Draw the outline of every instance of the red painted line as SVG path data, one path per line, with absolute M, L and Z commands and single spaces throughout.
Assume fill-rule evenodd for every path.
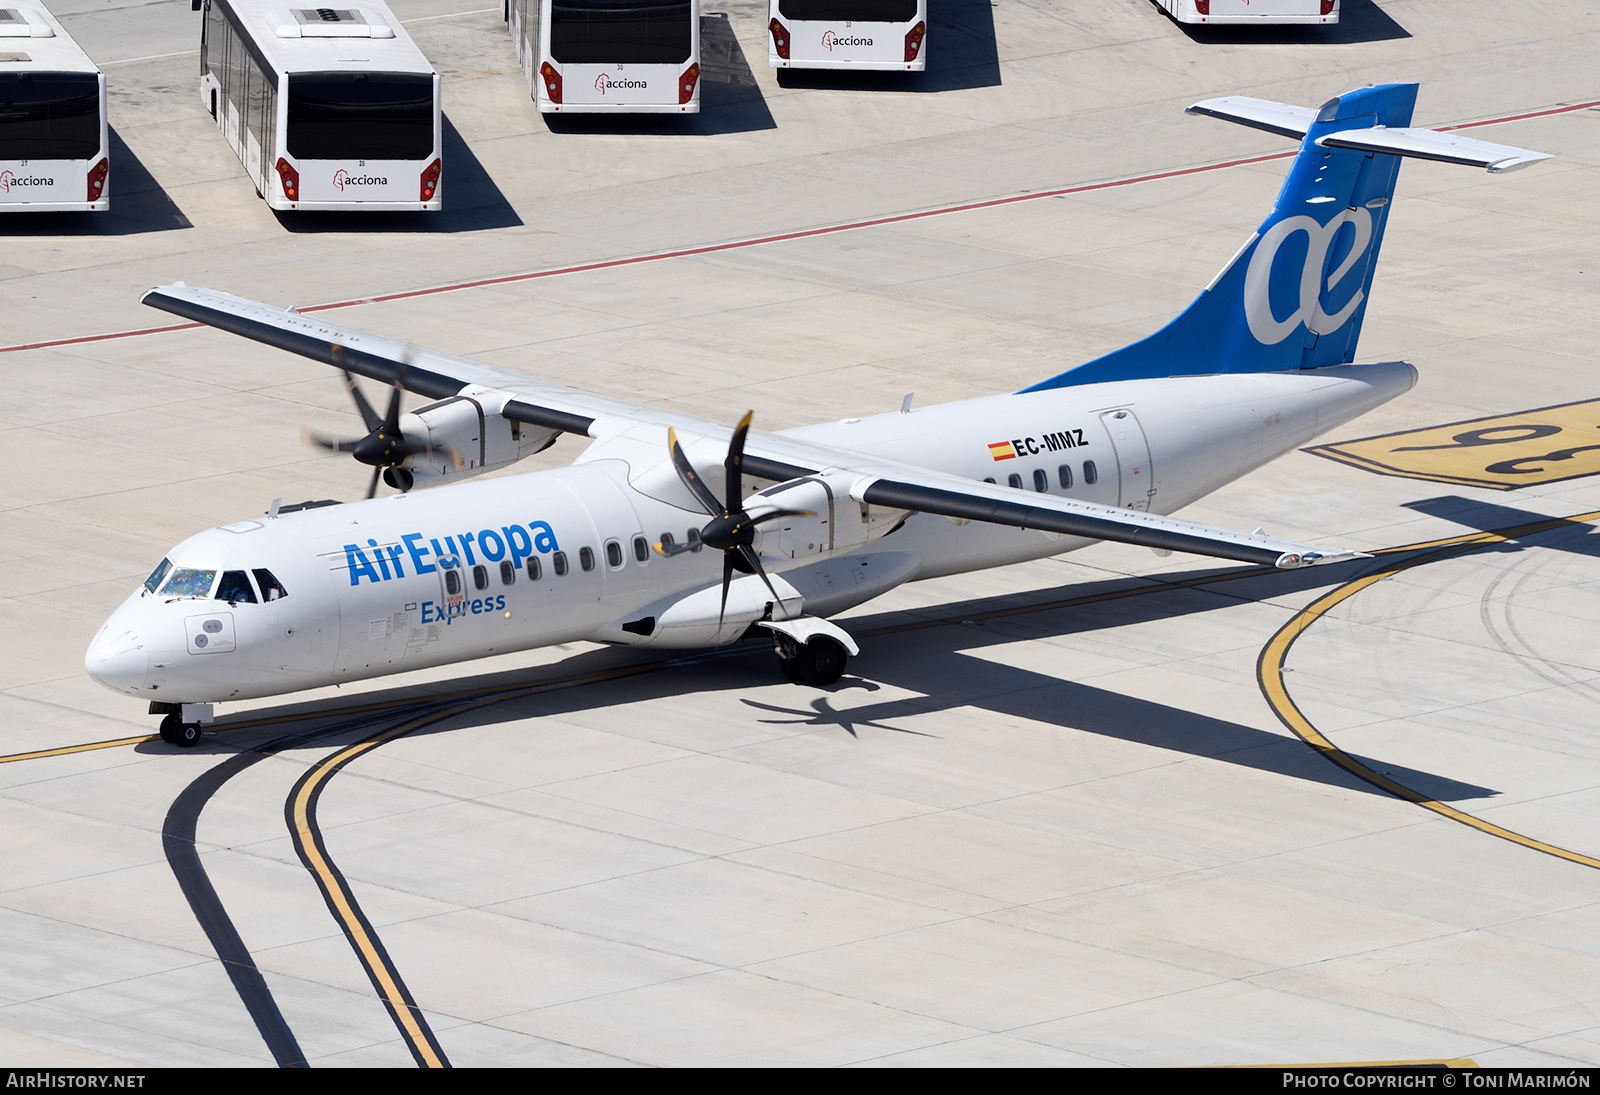
M 717 253 L 774 243 L 792 241 L 1053 197 L 1081 194 L 1294 157 L 1297 149 L 1074 186 L 1027 192 L 1002 198 L 963 203 L 804 230 L 575 265 L 446 284 L 426 288 L 300 307 L 297 311 L 305 313 L 414 298 L 671 259 Z M 0 347 L 0 353 L 80 344 L 186 330 L 206 326 L 198 323 L 178 324 Z M 1600 106 L 1598 100 L 1432 128 L 1449 131 L 1568 113 Z

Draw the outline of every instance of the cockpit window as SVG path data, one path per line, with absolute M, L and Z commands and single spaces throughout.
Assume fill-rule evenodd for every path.
M 227 601 L 231 603 L 257 603 L 257 597 L 244 571 L 225 571 L 215 594 L 215 599 Z
M 161 590 L 160 595 L 169 598 L 205 598 L 209 596 L 218 572 L 213 569 L 174 568 Z
M 285 598 L 288 594 L 282 585 L 269 570 L 262 568 L 256 568 L 252 572 L 260 588 L 262 596 L 265 601 L 270 602 Z
M 171 560 L 164 558 L 159 565 L 148 578 L 144 584 L 145 589 L 153 594 L 160 586 L 163 580 L 172 568 Z

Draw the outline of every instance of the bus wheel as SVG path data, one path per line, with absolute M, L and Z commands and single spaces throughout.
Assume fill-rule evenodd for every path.
M 165 715 L 160 724 L 159 734 L 162 741 L 169 744 L 177 744 L 177 732 L 181 723 L 179 714 L 175 712 Z
M 801 679 L 806 683 L 820 687 L 830 685 L 838 681 L 842 675 L 849 655 L 843 646 L 831 639 L 817 635 L 800 647 L 797 665 Z

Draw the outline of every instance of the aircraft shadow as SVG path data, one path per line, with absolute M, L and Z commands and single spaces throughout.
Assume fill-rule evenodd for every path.
M 701 111 L 697 114 L 541 114 L 551 133 L 614 135 L 713 135 L 775 129 L 776 124 L 753 72 L 732 29 L 726 12 L 707 12 L 700 16 L 701 46 Z
M 805 69 L 777 69 L 777 80 L 781 87 L 857 91 L 882 91 L 931 93 L 1001 85 L 1002 81 L 991 0 L 930 0 L 928 8 L 927 68 L 925 72 L 859 72 Z
M 1178 24 L 1181 30 L 1198 44 L 1346 44 L 1384 41 L 1412 37 L 1403 27 L 1372 0 L 1342 0 L 1339 23 L 1331 26 L 1315 25 L 1285 25 L 1256 27 L 1232 25 Z
M 126 235 L 191 228 L 192 224 L 128 146 L 114 127 L 108 125 L 110 152 L 110 207 L 106 212 L 24 213 L 0 217 L 0 233 L 12 236 L 65 236 Z
M 446 114 L 442 118 L 442 139 L 444 196 L 442 209 L 436 213 L 408 212 L 358 212 L 272 211 L 286 231 L 294 233 L 344 232 L 357 233 L 388 232 L 454 233 L 521 226 L 523 222 Z
M 864 652 L 851 666 L 865 676 L 850 675 L 822 693 L 799 686 L 777 701 L 742 699 L 759 721 L 807 732 L 835 729 L 842 745 L 869 733 L 925 734 L 918 716 L 973 707 L 1011 717 L 1306 781 L 1378 795 L 1387 794 L 1340 769 L 1292 737 L 1187 710 L 1173 702 L 1143 698 L 977 656 L 975 650 L 1041 637 L 1110 632 L 1127 625 L 1172 620 L 1216 609 L 1332 587 L 1384 564 L 1373 559 L 1266 575 L 1241 569 L 1238 577 L 1195 588 L 1178 588 L 1052 609 L 1053 602 L 1118 593 L 1150 584 L 1146 580 L 1121 578 L 851 619 L 848 627 L 862 642 Z M 579 653 L 547 671 L 553 678 L 608 672 L 604 687 L 562 687 L 512 698 L 462 714 L 418 734 L 439 733 L 537 716 L 557 715 L 696 693 L 738 693 L 780 681 L 769 643 L 761 639 L 726 650 L 662 661 L 663 653 L 617 648 Z M 508 690 L 533 684 L 524 673 L 501 673 L 366 694 L 358 704 L 405 702 L 411 713 L 443 689 Z M 1440 802 L 1494 797 L 1495 790 L 1353 754 L 1358 761 Z M 271 730 L 246 730 L 200 747 L 231 751 L 283 733 L 283 718 L 338 721 L 343 709 L 301 703 L 252 713 L 276 721 Z M 915 694 L 908 697 L 856 704 L 854 693 L 874 693 L 886 687 Z M 1162 575 L 1161 582 L 1177 582 L 1224 573 L 1212 567 Z M 316 741 L 318 750 L 360 737 L 352 730 Z M 633 666 L 638 675 L 608 676 Z
M 1518 527 L 1556 520 L 1547 515 L 1517 508 L 1450 495 L 1404 503 L 1406 508 L 1481 531 L 1499 532 Z M 1590 523 L 1563 520 L 1561 525 L 1538 533 L 1540 547 L 1592 556 L 1600 556 L 1600 530 Z M 1504 544 L 1492 545 L 1486 550 L 1516 550 L 1517 540 Z

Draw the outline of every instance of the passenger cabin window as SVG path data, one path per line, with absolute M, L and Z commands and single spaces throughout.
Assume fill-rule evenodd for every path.
M 612 568 L 618 568 L 622 566 L 624 561 L 623 550 L 619 542 L 612 540 L 605 543 L 605 550 L 608 566 Z
M 649 547 L 647 542 L 642 536 L 634 537 L 633 544 L 634 555 L 637 562 L 643 563 L 647 562 L 649 557 Z
M 252 572 L 264 601 L 271 602 L 287 597 L 287 592 L 283 586 L 268 569 L 256 568 Z
M 488 589 L 489 581 L 487 567 L 481 564 L 473 566 L 473 580 L 475 589 L 480 590 Z
M 225 571 L 213 599 L 226 601 L 233 604 L 242 603 L 257 603 L 256 595 L 244 571 Z
M 1083 478 L 1086 485 L 1094 485 L 1097 481 L 1097 471 L 1095 462 L 1091 460 L 1083 462 Z
M 588 572 L 593 570 L 595 565 L 595 556 L 593 550 L 586 546 L 579 549 L 579 555 L 580 565 L 583 571 Z
M 1064 489 L 1070 489 L 1073 485 L 1073 473 L 1070 465 L 1064 464 L 1059 466 L 1058 473 L 1060 486 Z
M 702 545 L 698 528 L 692 528 L 688 530 L 686 537 L 689 550 L 693 552 L 701 551 Z
M 1047 491 L 1048 485 L 1048 477 L 1046 472 L 1042 469 L 1036 469 L 1033 473 L 1034 489 L 1038 492 L 1043 492 Z
M 983 482 L 990 484 L 995 484 L 996 480 L 992 477 L 984 477 Z
M 206 570 L 187 568 L 174 568 L 161 590 L 161 595 L 168 598 L 208 598 L 218 572 L 214 569 Z
M 154 594 L 173 566 L 168 559 L 164 558 L 160 564 L 145 581 L 144 586 L 147 591 Z
M 565 576 L 568 572 L 569 568 L 567 556 L 564 551 L 558 551 L 553 554 L 553 568 L 556 576 Z
M 1010 487 L 1020 489 L 1024 486 L 1020 474 L 1013 473 L 1008 476 L 1008 483 Z
M 674 547 L 676 546 L 674 536 L 669 532 L 662 532 L 660 539 L 660 545 L 664 555 L 670 556 L 673 552 Z
M 532 556 L 527 560 L 526 567 L 528 576 L 531 581 L 539 581 L 542 576 L 542 565 L 540 559 L 536 556 Z
M 500 576 L 503 585 L 508 586 L 514 584 L 516 577 L 516 568 L 510 560 L 504 560 L 499 563 Z
M 454 569 L 444 571 L 445 584 L 447 595 L 454 597 L 462 594 L 462 584 L 459 570 Z

